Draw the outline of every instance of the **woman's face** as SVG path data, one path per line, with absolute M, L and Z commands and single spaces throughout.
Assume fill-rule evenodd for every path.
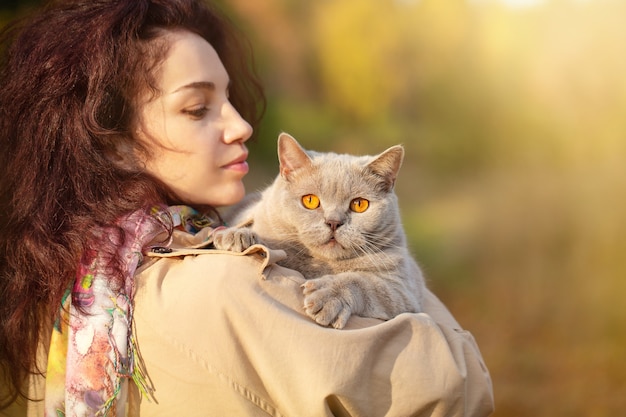
M 164 36 L 169 45 L 169 53 L 156 75 L 157 86 L 161 93 L 157 98 L 147 98 L 139 104 L 137 136 L 152 149 L 149 157 L 141 158 L 147 171 L 165 183 L 183 203 L 203 205 L 222 206 L 236 203 L 245 195 L 245 189 L 242 180 L 249 170 L 246 161 L 248 153 L 245 143 L 252 135 L 252 128 L 239 114 L 231 104 L 228 97 L 229 77 L 214 48 L 200 36 L 186 31 L 168 31 Z

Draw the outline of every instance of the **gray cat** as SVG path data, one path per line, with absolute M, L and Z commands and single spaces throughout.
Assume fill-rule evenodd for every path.
M 262 243 L 271 248 L 284 250 L 288 256 L 280 265 L 299 271 L 308 281 L 302 285 L 305 312 L 320 325 L 343 328 L 351 314 L 382 319 L 390 319 L 403 312 L 419 312 L 425 283 L 419 267 L 409 253 L 400 218 L 397 200 L 393 187 L 405 153 L 401 145 L 393 146 L 377 156 L 357 156 L 305 151 L 292 136 L 284 133 L 278 137 L 278 152 L 280 172 L 273 184 L 246 204 L 235 216 L 231 224 L 246 224 L 248 227 L 233 227 L 216 231 L 213 244 L 217 249 L 241 251 L 256 243 Z

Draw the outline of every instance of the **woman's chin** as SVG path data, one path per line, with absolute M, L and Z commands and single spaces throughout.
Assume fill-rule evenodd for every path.
M 216 207 L 220 207 L 229 206 L 236 204 L 241 201 L 244 197 L 246 192 L 245 187 L 242 182 L 228 189 L 223 191 L 216 195 L 207 196 L 210 201 L 209 205 Z
M 234 205 L 242 200 L 245 195 L 245 188 L 242 182 L 237 183 L 239 184 L 232 184 L 227 187 L 214 187 L 202 193 L 188 193 L 185 195 L 181 196 L 181 200 L 186 204 L 193 206 L 203 206 L 222 207 Z

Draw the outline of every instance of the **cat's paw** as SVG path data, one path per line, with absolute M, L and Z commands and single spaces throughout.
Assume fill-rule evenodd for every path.
M 213 232 L 213 244 L 216 249 L 238 252 L 242 252 L 251 246 L 260 242 L 258 236 L 250 228 L 241 228 L 233 227 L 231 228 L 219 229 Z
M 307 315 L 313 319 L 319 324 L 325 326 L 331 325 L 337 329 L 342 329 L 346 324 L 353 311 L 349 289 L 344 287 L 336 280 L 334 276 L 326 276 L 315 279 L 308 280 L 301 286 L 304 296 L 304 309 Z

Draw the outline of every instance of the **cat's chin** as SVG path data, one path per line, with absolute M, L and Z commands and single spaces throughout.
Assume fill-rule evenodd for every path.
M 334 248 L 339 248 L 343 249 L 343 246 L 342 246 L 338 243 L 336 239 L 332 238 L 323 246 L 332 250 L 336 249 Z
M 334 239 L 330 239 L 330 240 L 323 244 L 316 246 L 315 251 L 315 256 L 326 259 L 331 260 L 335 260 L 345 258 L 347 249 Z

